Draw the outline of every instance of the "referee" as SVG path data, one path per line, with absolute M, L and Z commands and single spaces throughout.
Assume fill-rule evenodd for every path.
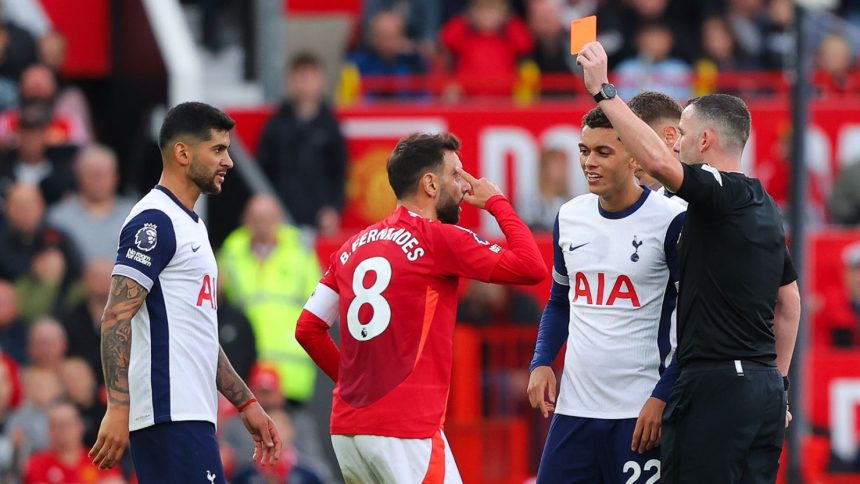
M 607 81 L 607 54 L 597 41 L 586 45 L 576 59 L 584 68 L 585 85 L 611 121 L 625 146 L 648 173 L 690 204 L 678 247 L 681 273 L 678 306 L 678 359 L 666 371 L 681 371 L 663 414 L 662 452 L 662 483 L 775 483 L 788 415 L 786 396 L 788 372 L 799 323 L 800 303 L 795 271 L 785 245 L 781 213 L 760 182 L 741 173 L 740 157 L 750 132 L 750 114 L 742 99 L 718 93 L 693 99 L 682 113 L 679 138 L 673 150 L 680 155 L 681 164 L 650 128 L 633 114 Z

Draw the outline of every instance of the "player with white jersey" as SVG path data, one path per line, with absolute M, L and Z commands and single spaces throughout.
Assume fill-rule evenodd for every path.
M 227 172 L 234 165 L 227 151 L 234 122 L 223 112 L 203 103 L 183 103 L 169 110 L 158 138 L 162 151 L 163 171 L 160 183 L 134 206 L 122 229 L 109 299 L 101 322 L 103 366 L 109 406 L 90 454 L 101 468 L 110 468 L 118 462 L 129 440 L 138 480 L 142 483 L 226 482 L 215 435 L 219 391 L 241 410 L 243 421 L 257 444 L 255 457 L 269 464 L 279 457 L 281 444 L 275 427 L 231 365 L 219 344 L 217 317 L 217 267 L 205 224 L 192 209 L 201 193 L 218 194 Z
M 539 483 L 653 483 L 659 478 L 660 464 L 658 448 L 660 418 L 674 378 L 665 371 L 671 359 L 674 342 L 673 314 L 676 298 L 677 264 L 675 250 L 684 219 L 683 207 L 637 183 L 634 174 L 636 164 L 599 107 L 584 116 L 579 158 L 591 192 L 573 199 L 561 207 L 554 228 L 554 261 L 552 293 L 542 316 L 531 371 L 528 392 L 531 404 L 545 415 L 554 414 L 538 472 Z M 567 346 L 560 390 L 556 401 L 556 380 L 551 365 L 565 341 Z M 640 419 L 639 439 L 634 433 Z
M 399 202 L 395 211 L 383 220 L 359 232 L 334 252 L 328 269 L 299 319 L 296 337 L 318 365 L 335 381 L 331 420 L 332 443 L 346 483 L 455 483 L 462 482 L 443 431 L 452 367 L 453 339 L 459 277 L 466 277 L 494 283 L 535 284 L 547 276 L 546 267 L 531 233 L 496 186 L 484 179 L 476 180 L 463 170 L 457 151 L 460 142 L 451 134 L 430 135 L 416 134 L 398 142 L 388 162 L 389 181 Z M 471 231 L 456 225 L 463 200 L 494 215 L 507 239 L 507 248 L 486 241 Z M 327 331 L 339 319 L 342 324 L 340 349 L 336 347 Z
M 679 103 L 665 94 L 653 91 L 644 91 L 631 98 L 627 103 L 631 110 L 653 130 L 657 133 L 670 150 L 680 136 L 679 126 L 681 114 L 683 110 Z M 646 186 L 663 196 L 669 198 L 686 208 L 687 202 L 666 189 L 660 182 L 643 170 L 637 161 L 635 175 L 641 185 Z

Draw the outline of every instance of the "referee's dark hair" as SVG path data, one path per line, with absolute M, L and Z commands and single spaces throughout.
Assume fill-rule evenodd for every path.
M 748 107 L 742 99 L 731 95 L 723 94 L 713 94 L 690 99 L 688 107 L 693 106 L 697 117 L 704 122 L 702 127 L 706 128 L 709 122 L 718 130 L 721 144 L 727 148 L 734 148 L 741 154 L 750 134 L 751 124 L 751 117 Z
M 605 114 L 600 107 L 593 107 L 583 118 L 582 123 L 582 127 L 597 128 L 603 128 L 614 129 L 609 119 Z
M 429 134 L 423 133 L 416 133 L 399 141 L 392 152 L 387 163 L 387 169 L 389 182 L 398 200 L 416 192 L 420 178 L 429 171 L 438 173 L 443 164 L 444 151 L 457 151 L 460 147 L 460 141 L 456 136 L 450 133 Z
M 162 151 L 168 149 L 170 144 L 175 142 L 180 136 L 192 136 L 199 141 L 207 141 L 211 139 L 211 130 L 222 131 L 230 131 L 235 125 L 235 121 L 222 111 L 210 105 L 199 102 L 185 102 L 175 106 L 167 112 L 159 133 L 159 146 Z
M 679 103 L 668 95 L 654 91 L 644 91 L 631 98 L 628 102 L 629 108 L 641 119 L 647 124 L 654 129 L 656 123 L 662 120 L 671 120 L 676 122 L 680 119 L 683 109 Z

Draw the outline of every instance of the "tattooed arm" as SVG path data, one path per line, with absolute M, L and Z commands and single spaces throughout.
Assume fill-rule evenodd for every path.
M 108 399 L 108 409 L 102 421 L 97 440 L 90 453 L 90 457 L 94 457 L 93 462 L 101 468 L 110 468 L 118 462 L 124 452 L 128 442 L 128 426 L 130 399 L 128 377 L 131 348 L 131 320 L 145 301 L 148 291 L 133 279 L 120 275 L 113 275 L 111 290 L 101 321 L 101 357 Z
M 255 399 L 245 383 L 233 368 L 222 348 L 219 347 L 219 352 L 216 379 L 217 388 L 233 405 L 240 408 L 242 421 L 254 441 L 255 449 L 252 459 L 265 464 L 274 464 L 280 457 L 282 449 L 282 442 L 274 423 L 259 403 Z
M 224 395 L 234 406 L 238 407 L 250 400 L 253 396 L 246 384 L 236 372 L 223 350 L 224 349 L 219 347 L 219 352 L 216 377 L 216 383 L 218 391 Z

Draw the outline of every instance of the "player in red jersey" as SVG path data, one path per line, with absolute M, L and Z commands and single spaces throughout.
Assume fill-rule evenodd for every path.
M 410 483 L 415 482 L 462 482 L 442 430 L 452 370 L 452 342 L 459 276 L 495 283 L 536 284 L 549 274 L 533 236 L 496 185 L 484 179 L 478 180 L 463 170 L 457 151 L 461 144 L 453 134 L 416 134 L 399 141 L 388 161 L 388 178 L 399 203 L 392 214 L 358 233 L 332 254 L 330 265 L 299 319 L 296 337 L 321 369 L 335 381 L 331 422 L 332 443 L 346 482 Z M 495 216 L 507 240 L 508 248 L 490 243 L 471 231 L 457 225 L 463 200 Z M 340 350 L 327 333 L 338 317 L 342 325 Z

